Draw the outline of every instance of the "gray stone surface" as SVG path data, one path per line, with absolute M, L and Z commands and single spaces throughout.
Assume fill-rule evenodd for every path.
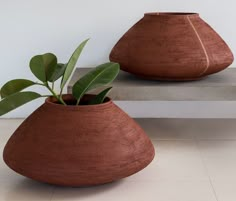
M 219 73 L 212 75 L 200 80 L 195 81 L 181 82 L 165 82 L 161 81 L 145 80 L 134 76 L 125 72 L 121 71 L 116 80 L 112 84 L 113 88 L 108 95 L 114 100 L 121 101 L 186 101 L 236 101 L 236 68 L 229 68 Z M 87 72 L 92 68 L 77 68 L 68 86 L 68 93 L 71 93 L 72 86 L 78 78 Z M 96 91 L 91 92 L 96 94 Z

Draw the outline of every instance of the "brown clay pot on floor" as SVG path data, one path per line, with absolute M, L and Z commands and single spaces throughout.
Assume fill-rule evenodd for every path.
M 45 103 L 29 116 L 19 127 L 11 137 L 7 143 L 4 150 L 3 157 L 6 164 L 12 169 L 20 174 L 38 181 L 59 185 L 68 186 L 85 186 L 96 185 L 111 182 L 126 177 L 135 173 L 146 167 L 152 160 L 154 156 L 154 148 L 151 142 L 140 126 L 107 97 L 105 103 L 97 105 L 64 106 L 56 103 L 54 98 L 47 98 Z M 65 102 L 70 103 L 74 101 L 71 95 L 63 95 Z M 83 101 L 90 99 L 93 95 L 86 95 Z
M 118 42 L 111 51 L 110 58 L 111 61 L 120 63 L 121 69 L 136 75 L 150 79 L 165 80 L 191 80 L 198 79 L 203 77 L 220 71 L 228 67 L 233 61 L 233 56 L 231 51 L 227 45 L 219 35 L 205 22 L 195 13 L 146 13 L 143 18 L 134 25 Z

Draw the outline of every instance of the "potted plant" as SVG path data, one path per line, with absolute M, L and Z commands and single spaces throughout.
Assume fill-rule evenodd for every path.
M 23 79 L 17 79 L 9 81 L 1 88 L 0 115 L 3 115 L 28 102 L 42 97 L 46 97 L 45 103 L 33 112 L 17 129 L 9 139 L 4 149 L 3 156 L 5 163 L 12 169 L 20 174 L 38 181 L 59 185 L 70 186 L 84 186 L 101 184 L 106 183 L 126 177 L 139 171 L 148 165 L 152 160 L 154 156 L 154 149 L 152 144 L 144 132 L 135 121 L 117 106 L 113 102 L 110 98 L 106 96 L 111 87 L 106 88 L 96 95 L 87 94 L 87 92 L 95 88 L 104 86 L 112 82 L 119 72 L 119 64 L 115 63 L 106 63 L 98 66 L 82 77 L 73 85 L 73 94 L 61 94 L 74 69 L 78 59 L 82 51 L 88 40 L 86 40 L 80 44 L 66 64 L 58 63 L 57 58 L 54 54 L 50 53 L 34 56 L 31 60 L 29 65 L 33 74 L 38 78 L 39 82 Z M 51 93 L 51 95 L 44 95 L 31 91 L 21 91 L 33 85 L 39 85 L 47 88 Z M 60 92 L 56 93 L 54 87 L 54 83 L 60 79 Z

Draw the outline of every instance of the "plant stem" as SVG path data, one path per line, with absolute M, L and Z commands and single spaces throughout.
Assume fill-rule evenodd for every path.
M 54 90 L 54 82 L 52 82 L 52 90 Z
M 58 101 L 64 105 L 66 105 L 66 104 L 62 98 L 62 90 L 59 97 L 58 95 L 57 95 L 52 88 L 51 89 L 47 82 L 43 83 L 38 83 L 36 82 L 35 84 L 46 87 Z
M 62 97 L 60 97 L 52 90 L 48 84 L 49 83 L 45 83 L 45 85 L 44 85 L 53 95 L 56 99 L 64 105 L 65 105 L 67 104 L 63 101 Z
M 62 97 L 63 88 L 61 88 L 60 93 L 59 97 L 60 96 L 61 99 Z
M 45 86 L 45 84 L 41 83 L 35 82 L 36 85 Z
M 80 101 L 80 99 L 78 99 L 76 105 L 79 105 Z

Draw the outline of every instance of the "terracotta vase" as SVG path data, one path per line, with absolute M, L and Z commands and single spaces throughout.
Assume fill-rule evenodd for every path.
M 154 148 L 151 142 L 140 126 L 108 98 L 105 103 L 97 105 L 65 106 L 55 103 L 54 99 L 48 98 L 43 105 L 30 115 L 14 133 L 6 144 L 3 155 L 5 163 L 12 169 L 20 174 L 38 181 L 59 185 L 68 186 L 83 186 L 96 185 L 111 182 L 126 177 L 135 173 L 146 167 L 152 160 L 154 156 Z M 66 95 L 62 98 L 68 103 L 74 101 L 71 95 Z M 86 95 L 84 101 L 90 99 L 92 95 Z
M 234 58 L 230 49 L 220 36 L 205 22 L 199 17 L 199 14 L 191 13 L 146 13 L 143 18 L 134 25 L 118 42 L 111 51 L 110 58 L 111 61 L 120 63 L 121 69 L 130 73 L 150 79 L 165 80 L 191 80 L 198 79 L 203 77 L 220 71 L 226 68 L 232 63 Z

